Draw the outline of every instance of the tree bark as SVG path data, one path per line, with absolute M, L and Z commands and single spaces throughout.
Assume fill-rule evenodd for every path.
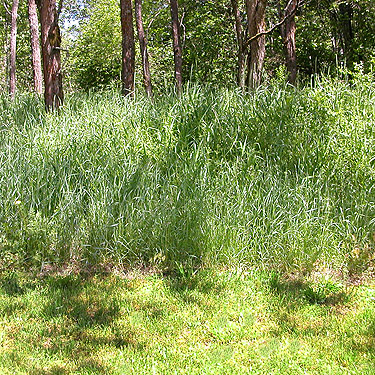
M 42 75 L 41 60 L 39 38 L 39 31 L 38 22 L 37 9 L 35 0 L 28 0 L 28 10 L 30 30 L 31 42 L 32 64 L 33 73 L 34 89 L 37 94 L 42 94 L 43 87 L 42 86 Z
M 339 29 L 341 32 L 341 36 L 344 55 L 348 68 L 352 70 L 353 64 L 353 51 L 352 42 L 354 37 L 352 21 L 353 21 L 353 4 L 349 1 L 344 1 L 339 3 L 338 12 L 339 25 Z
M 238 55 L 237 78 L 237 83 L 240 88 L 244 90 L 245 84 L 245 72 L 246 50 L 247 49 L 244 45 L 244 34 L 242 24 L 242 18 L 239 9 L 238 4 L 238 0 L 231 0 L 233 13 L 235 18 L 235 22 L 236 32 L 238 47 Z
M 280 19 L 286 16 L 286 21 L 281 26 L 281 34 L 283 42 L 286 62 L 286 66 L 288 73 L 288 82 L 293 85 L 295 85 L 297 73 L 297 67 L 296 50 L 295 37 L 296 27 L 295 18 L 295 14 L 297 6 L 297 0 L 292 0 L 288 2 L 283 15 L 280 15 Z
M 261 82 L 265 53 L 265 34 L 251 41 L 250 46 L 250 50 L 248 60 L 248 71 L 247 84 L 250 89 L 253 89 L 259 86 Z M 265 31 L 265 12 L 267 4 L 267 0 L 246 0 L 246 9 L 248 25 L 248 34 L 249 38 Z
M 142 0 L 135 0 L 135 9 L 136 21 L 138 36 L 140 47 L 140 51 L 142 58 L 143 81 L 146 93 L 148 97 L 152 97 L 152 90 L 151 77 L 149 65 L 147 45 L 147 38 L 145 34 L 143 25 L 142 16 Z
M 11 23 L 10 46 L 10 59 L 9 82 L 9 92 L 13 100 L 15 96 L 16 84 L 16 50 L 17 28 L 17 22 L 18 10 L 19 0 L 13 0 L 12 8 L 11 13 Z
M 182 91 L 182 49 L 180 37 L 180 26 L 178 16 L 178 0 L 170 0 L 171 15 L 172 23 L 172 31 L 173 43 L 174 57 L 175 79 L 176 90 L 178 95 L 180 95 Z
M 122 39 L 122 92 L 124 96 L 130 95 L 132 98 L 134 95 L 134 86 L 135 64 L 135 54 L 134 31 L 133 27 L 132 4 L 132 0 L 120 0 L 121 17 Z
M 40 16 L 43 65 L 44 86 L 45 88 L 44 93 L 45 105 L 47 110 L 54 109 L 58 109 L 61 104 L 62 106 L 64 97 L 62 83 L 61 60 L 61 40 L 60 29 L 58 23 L 59 14 L 56 8 L 56 0 L 37 0 Z
M 2 50 L 0 54 L 0 78 L 1 76 L 0 90 L 6 90 L 8 87 L 8 73 L 7 69 L 8 61 L 8 46 L 6 41 L 3 46 Z M 7 35 L 7 31 L 6 29 L 5 35 Z M 7 26 L 5 23 L 5 28 L 7 28 Z

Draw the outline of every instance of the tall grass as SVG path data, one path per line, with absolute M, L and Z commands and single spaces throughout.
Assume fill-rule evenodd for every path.
M 261 267 L 280 267 L 284 269 L 311 269 L 317 261 L 356 271 L 368 266 L 372 256 L 375 219 L 374 167 L 375 159 L 375 84 L 370 76 L 360 78 L 353 84 L 325 79 L 318 80 L 313 87 L 298 89 L 283 86 L 259 89 L 256 93 L 244 95 L 234 90 L 211 90 L 196 86 L 187 88 L 181 99 L 167 94 L 151 102 L 145 99 L 127 100 L 114 91 L 71 95 L 59 113 L 45 113 L 41 102 L 29 95 L 19 96 L 13 104 L 4 97 L 0 97 L 0 248 L 3 268 L 10 265 L 40 265 L 47 262 L 61 263 L 74 257 L 93 263 L 108 261 L 126 264 L 153 264 L 167 268 L 196 266 L 200 264 L 237 263 Z

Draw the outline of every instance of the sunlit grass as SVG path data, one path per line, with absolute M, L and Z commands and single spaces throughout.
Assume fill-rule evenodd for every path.
M 346 286 L 336 279 L 329 279 L 324 275 L 306 280 L 286 278 L 278 275 L 235 270 L 217 271 L 211 269 L 189 276 L 162 277 L 156 274 L 139 274 L 96 276 L 88 274 L 36 277 L 13 273 L 3 274 L 1 278 L 0 301 L 0 373 L 5 374 L 239 374 L 299 373 L 318 374 L 372 374 L 375 357 L 374 345 L 375 291 L 374 286 Z M 325 300 L 315 301 L 310 298 L 313 293 L 326 296 Z
M 11 104 L 4 96 L 0 100 L 0 247 L 2 267 L 42 267 L 75 259 L 90 264 L 104 263 L 153 265 L 161 269 L 195 269 L 202 265 L 228 264 L 310 271 L 317 261 L 325 261 L 347 273 L 361 272 L 373 265 L 375 201 L 374 192 L 375 89 L 372 78 L 366 76 L 351 85 L 341 81 L 317 80 L 315 86 L 298 89 L 287 87 L 270 87 L 245 96 L 235 90 L 211 90 L 190 86 L 179 100 L 171 94 L 156 98 L 153 103 L 143 98 L 131 101 L 112 91 L 69 96 L 61 112 L 46 114 L 40 101 L 28 95 L 20 96 Z

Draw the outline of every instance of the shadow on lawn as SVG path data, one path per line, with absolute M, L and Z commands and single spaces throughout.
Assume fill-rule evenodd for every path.
M 317 281 L 308 280 L 298 277 L 290 277 L 282 276 L 277 273 L 271 273 L 267 283 L 270 293 L 270 304 L 274 321 L 277 327 L 274 334 L 278 336 L 281 336 L 287 333 L 299 336 L 314 336 L 325 335 L 330 325 L 332 320 L 330 316 L 340 316 L 345 314 L 351 310 L 350 303 L 352 292 L 342 284 L 323 278 Z M 308 307 L 308 306 L 315 306 L 314 310 Z M 310 315 L 313 310 L 314 314 Z
M 341 284 L 331 280 L 323 279 L 317 282 L 309 281 L 296 277 L 281 277 L 278 273 L 272 272 L 268 280 L 269 286 L 274 294 L 295 304 L 303 304 L 333 306 L 345 304 L 350 300 L 350 292 Z
M 65 368 L 61 366 L 56 366 L 58 365 L 48 368 L 37 368 L 29 372 L 30 375 L 65 375 L 69 373 L 69 371 Z
M 111 373 L 108 367 L 102 364 L 100 360 L 94 360 L 93 358 L 89 358 L 79 362 L 77 367 L 74 372 L 80 374 L 109 374 Z M 35 368 L 28 373 L 31 375 L 63 375 L 72 374 L 71 370 L 61 366 L 56 365 L 49 368 Z
M 186 303 L 200 305 L 205 296 L 216 294 L 217 295 L 223 292 L 227 286 L 226 282 L 218 277 L 211 274 L 210 270 L 194 270 L 193 268 L 189 271 L 181 271 L 171 274 L 166 277 L 166 283 L 172 295 Z
M 13 296 L 14 297 L 19 295 L 23 295 L 25 292 L 25 288 L 22 286 L 17 273 L 15 272 L 9 272 L 2 278 L 1 279 L 0 283 L 0 287 L 4 292 L 6 294 L 9 296 Z
M 86 288 L 91 281 L 89 277 L 84 277 L 80 275 L 68 275 L 59 277 L 49 277 L 44 281 L 48 286 L 48 291 L 50 295 L 48 299 L 51 302 L 44 308 L 43 315 L 47 318 L 55 318 L 59 316 L 63 316 L 72 320 L 77 327 L 84 328 L 95 326 L 95 325 L 102 326 L 110 324 L 119 314 L 120 308 L 116 300 L 110 297 L 106 298 L 97 291 L 96 295 Z M 102 290 L 99 292 L 106 292 Z
M 63 276 L 48 276 L 39 281 L 43 290 L 44 298 L 47 302 L 40 314 L 45 321 L 43 332 L 35 344 L 50 355 L 57 355 L 70 360 L 66 365 L 54 365 L 50 367 L 30 369 L 29 374 L 55 375 L 72 373 L 72 363 L 74 368 L 74 373 L 105 374 L 111 374 L 112 370 L 108 366 L 95 356 L 95 352 L 104 346 L 116 348 L 131 347 L 140 351 L 144 346 L 139 340 L 136 332 L 131 329 L 117 329 L 115 322 L 121 315 L 119 300 L 114 291 L 116 284 L 105 283 L 94 275 L 83 274 Z

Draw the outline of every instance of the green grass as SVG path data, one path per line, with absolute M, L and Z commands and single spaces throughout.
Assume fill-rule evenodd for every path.
M 361 272 L 373 265 L 375 210 L 374 197 L 375 90 L 373 76 L 363 76 L 351 85 L 342 81 L 317 80 L 315 86 L 298 89 L 283 86 L 263 88 L 250 95 L 244 95 L 233 89 L 212 90 L 189 86 L 180 99 L 167 94 L 151 102 L 143 98 L 130 101 L 111 91 L 68 96 L 63 109 L 57 113 L 45 113 L 42 102 L 29 95 L 20 95 L 13 104 L 3 96 L 0 100 L 0 246 L 2 268 L 38 268 L 75 259 L 90 265 L 110 262 L 119 265 L 152 265 L 162 270 L 195 269 L 201 266 L 221 264 L 310 271 L 318 260 L 349 273 Z
M 353 83 L 317 79 L 314 86 L 297 89 L 285 86 L 262 88 L 248 96 L 233 90 L 213 90 L 189 86 L 180 99 L 167 94 L 151 102 L 141 97 L 131 102 L 113 91 L 70 95 L 60 113 L 45 113 L 42 102 L 30 95 L 19 95 L 14 103 L 0 96 L 0 374 L 373 374 L 375 357 L 375 288 L 370 278 L 374 271 L 375 211 L 375 84 L 372 76 L 357 76 Z
M 181 274 L 171 277 L 133 272 L 126 275 L 62 274 L 39 277 L 13 272 L 1 274 L 0 305 L 0 373 L 5 374 L 247 374 L 373 374 L 375 357 L 375 285 L 349 286 L 328 273 L 316 273 L 309 278 L 283 277 L 275 273 L 268 274 L 257 271 L 248 272 L 228 269 L 221 271 L 207 269 L 187 277 Z

